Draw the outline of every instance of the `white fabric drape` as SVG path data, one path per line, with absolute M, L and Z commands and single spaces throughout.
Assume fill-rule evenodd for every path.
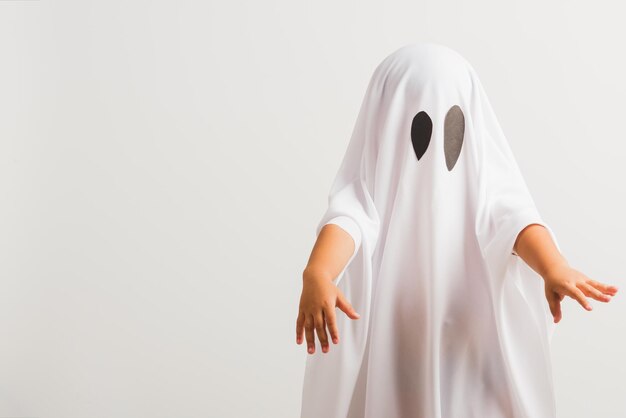
M 542 278 L 511 250 L 520 230 L 533 223 L 545 226 L 558 246 L 553 230 L 542 220 L 473 66 L 456 51 L 437 43 L 423 42 L 405 46 L 391 53 L 377 66 L 369 82 L 346 152 L 328 196 L 328 207 L 316 229 L 317 235 L 325 224 L 334 223 L 349 233 L 355 241 L 355 252 L 335 282 L 362 317 L 354 321 L 338 310 L 337 319 L 341 342 L 325 353 L 307 354 L 302 396 L 301 418 L 392 418 L 396 417 L 453 418 L 556 417 L 549 344 L 555 327 L 544 294 Z M 430 135 L 412 128 L 420 111 L 432 122 Z M 427 147 L 422 156 L 414 147 L 411 135 L 420 136 L 416 141 Z

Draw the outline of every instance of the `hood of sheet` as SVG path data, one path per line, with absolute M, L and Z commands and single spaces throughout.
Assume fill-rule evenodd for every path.
M 544 294 L 543 279 L 512 251 L 517 235 L 525 226 L 535 223 L 545 226 L 559 248 L 553 232 L 541 218 L 473 65 L 452 48 L 426 41 L 405 46 L 391 53 L 376 67 L 369 81 L 349 143 L 328 197 L 328 207 L 316 229 L 317 235 L 325 224 L 334 223 L 346 230 L 355 241 L 355 252 L 335 282 L 362 317 L 354 321 L 337 309 L 340 344 L 331 344 L 329 353 L 322 353 L 317 339 L 315 355 L 307 354 L 302 404 L 302 418 L 359 416 L 373 418 L 404 416 L 419 410 L 423 417 L 469 416 L 496 417 L 486 406 L 470 405 L 460 392 L 486 384 L 479 373 L 484 364 L 456 369 L 453 361 L 465 355 L 463 345 L 483 335 L 497 335 L 477 348 L 498 359 L 502 369 L 489 374 L 499 378 L 491 383 L 514 417 L 555 417 L 550 342 L 555 327 Z M 429 366 L 411 367 L 411 359 Z M 455 329 L 456 340 L 451 340 L 449 329 Z

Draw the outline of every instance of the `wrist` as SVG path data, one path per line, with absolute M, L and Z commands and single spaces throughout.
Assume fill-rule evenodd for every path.
M 553 277 L 555 273 L 561 270 L 570 268 L 569 264 L 565 258 L 561 256 L 558 260 L 557 260 L 546 265 L 540 275 L 546 280 L 548 278 Z
M 318 280 L 327 281 L 331 281 L 335 278 L 329 272 L 324 270 L 313 268 L 308 268 L 308 267 L 303 270 L 302 277 L 303 281 L 320 281 Z

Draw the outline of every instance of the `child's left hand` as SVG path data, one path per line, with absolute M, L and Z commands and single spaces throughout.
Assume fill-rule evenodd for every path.
M 561 320 L 562 316 L 560 303 L 566 295 L 576 300 L 586 309 L 591 311 L 592 307 L 586 297 L 590 297 L 601 302 L 609 302 L 619 289 L 616 286 L 608 285 L 591 279 L 578 270 L 574 269 L 567 265 L 562 265 L 553 269 L 544 276 L 545 288 L 545 293 L 555 324 Z

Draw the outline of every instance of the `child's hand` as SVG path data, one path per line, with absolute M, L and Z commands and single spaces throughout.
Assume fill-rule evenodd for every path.
M 586 309 L 592 311 L 592 306 L 586 298 L 587 296 L 602 302 L 609 302 L 619 289 L 615 286 L 604 284 L 591 279 L 582 273 L 574 269 L 567 265 L 561 265 L 554 268 L 544 276 L 545 286 L 545 294 L 555 323 L 558 323 L 562 317 L 560 303 L 566 295 L 576 300 Z
M 346 299 L 340 289 L 330 280 L 324 277 L 305 276 L 303 280 L 303 286 L 296 326 L 296 344 L 302 344 L 303 331 L 306 337 L 309 354 L 314 354 L 315 348 L 314 327 L 317 332 L 318 337 L 322 346 L 322 352 L 326 353 L 329 349 L 328 337 L 326 331 L 327 326 L 334 344 L 338 344 L 339 336 L 336 321 L 335 306 L 346 313 L 351 319 L 357 319 L 361 317 Z

